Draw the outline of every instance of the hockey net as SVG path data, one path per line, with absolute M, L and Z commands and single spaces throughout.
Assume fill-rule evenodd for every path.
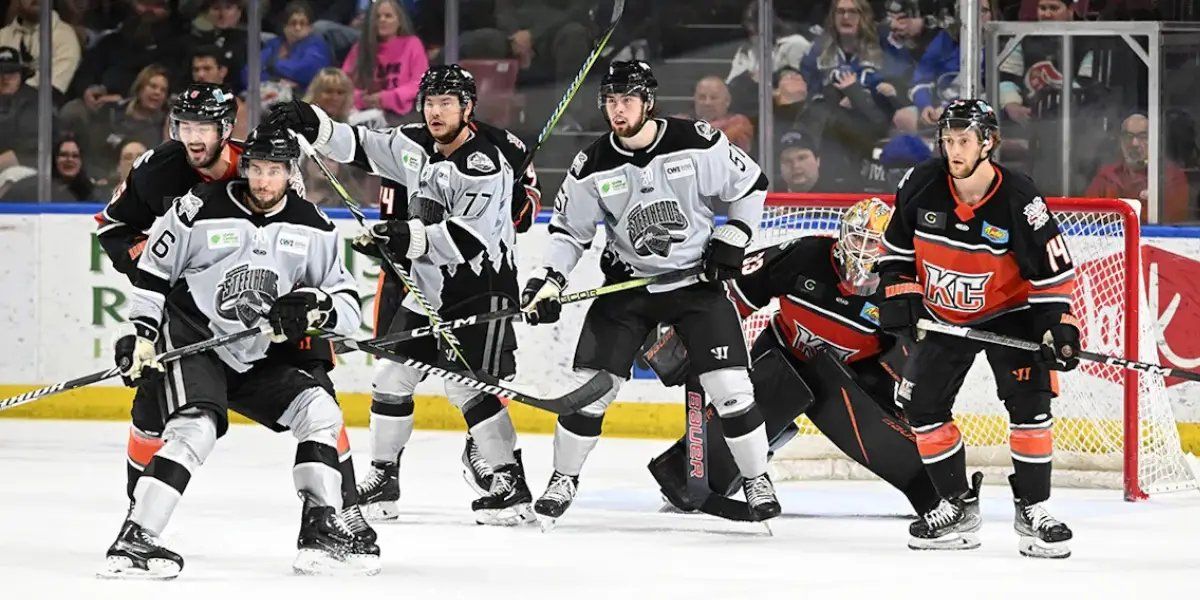
M 1060 396 L 1054 400 L 1055 486 L 1124 488 L 1126 499 L 1144 498 L 1146 494 L 1195 488 L 1197 483 L 1184 454 L 1163 378 L 1084 361 L 1079 368 L 1060 377 Z M 1058 219 L 1076 265 L 1077 283 L 1073 309 L 1082 322 L 1082 345 L 1092 351 L 1156 362 L 1155 339 L 1140 282 L 1140 240 L 1137 214 L 1130 204 L 1117 199 L 1051 199 L 1046 203 Z M 968 375 L 954 406 L 955 419 L 968 445 L 968 465 L 997 474 L 1011 472 L 1007 415 L 996 393 L 994 379 L 981 353 Z M 813 235 L 837 236 L 839 218 L 849 206 L 867 195 L 771 194 L 753 247 L 773 245 L 793 237 Z M 847 458 L 804 417 L 799 418 L 800 434 L 776 455 L 773 466 L 776 478 L 791 479 L 872 478 L 871 473 Z M 774 313 L 774 304 L 749 317 L 744 324 L 747 340 L 752 342 Z

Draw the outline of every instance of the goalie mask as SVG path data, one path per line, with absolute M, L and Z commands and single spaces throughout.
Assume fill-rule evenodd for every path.
M 875 261 L 882 252 L 882 236 L 891 218 L 892 208 L 880 199 L 872 197 L 853 204 L 843 216 L 840 222 L 838 240 L 834 247 L 834 258 L 844 285 L 860 295 L 873 294 L 880 278 L 872 271 Z

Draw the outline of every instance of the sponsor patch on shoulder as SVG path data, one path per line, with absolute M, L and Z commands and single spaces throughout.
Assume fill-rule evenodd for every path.
M 241 236 L 237 229 L 216 229 L 208 232 L 206 240 L 208 249 L 213 249 L 237 247 L 241 246 Z
M 586 154 L 581 151 L 576 154 L 570 168 L 570 173 L 577 178 L 580 174 L 586 162 L 587 158 Z
M 401 156 L 401 162 L 406 169 L 416 172 L 419 172 L 421 165 L 421 159 L 416 153 L 408 151 L 402 151 Z
M 879 316 L 880 310 L 878 306 L 870 302 L 864 302 L 863 308 L 860 312 L 860 316 L 870 322 L 878 326 L 879 324 Z
M 496 166 L 492 159 L 479 150 L 468 156 L 467 161 L 467 167 L 474 170 L 485 173 L 489 173 L 496 170 Z
M 1036 230 L 1046 225 L 1050 218 L 1047 207 L 1042 198 L 1043 197 L 1037 196 L 1030 201 L 1022 210 L 1027 219 L 1028 224 Z
M 189 191 L 177 200 L 175 204 L 176 212 L 178 217 L 189 222 L 193 221 L 203 205 L 203 200 Z
M 686 177 L 690 175 L 694 175 L 695 170 L 691 160 L 685 158 L 665 163 L 664 168 L 668 180 L 676 179 Z
M 697 134 L 710 141 L 716 136 L 717 131 L 707 122 L 702 120 L 695 121 L 695 127 Z
M 1009 240 L 1009 231 L 991 224 L 985 220 L 982 224 L 982 228 L 981 233 L 984 238 L 995 243 L 1007 243 Z
M 627 192 L 629 187 L 627 182 L 624 176 L 618 176 L 597 181 L 597 188 L 601 197 L 606 197 L 618 195 Z
M 305 236 L 297 234 L 290 234 L 282 231 L 278 236 L 277 241 L 277 248 L 281 251 L 301 255 L 307 255 L 309 243 L 309 239 Z

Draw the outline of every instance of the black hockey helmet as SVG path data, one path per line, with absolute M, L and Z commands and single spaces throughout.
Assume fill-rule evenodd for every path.
M 291 167 L 300 157 L 301 151 L 298 141 L 285 129 L 267 124 L 261 124 L 249 134 L 240 157 L 239 166 L 243 173 L 251 160 L 262 160 L 286 163 Z
M 475 102 L 477 98 L 477 90 L 475 80 L 472 74 L 457 64 L 431 66 L 423 75 L 419 83 L 419 88 L 416 103 L 419 111 L 423 109 L 424 101 L 427 96 L 450 94 L 458 96 L 462 107 L 466 106 L 468 100 Z
M 999 124 L 996 112 L 988 103 L 980 99 L 959 99 L 951 102 L 943 111 L 938 121 L 937 128 L 937 143 L 939 151 L 945 160 L 945 152 L 942 142 L 942 138 L 946 131 L 952 129 L 973 129 L 978 136 L 981 144 L 989 144 L 986 153 L 982 155 L 971 171 L 972 175 L 983 159 L 992 157 L 998 142 Z M 947 163 L 945 168 L 949 173 L 949 167 Z
M 603 111 L 606 96 L 613 93 L 626 94 L 639 94 L 649 107 L 653 106 L 658 85 L 650 66 L 645 61 L 634 61 L 615 61 L 611 63 L 601 82 L 598 98 L 598 105 Z
M 219 85 L 208 83 L 194 83 L 188 85 L 177 97 L 171 107 L 170 113 L 172 137 L 177 139 L 177 127 L 179 121 L 204 122 L 214 122 L 218 124 L 220 139 L 225 139 L 232 131 L 237 112 L 236 96 L 230 91 Z

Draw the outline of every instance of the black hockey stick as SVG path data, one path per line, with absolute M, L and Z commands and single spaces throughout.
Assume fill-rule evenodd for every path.
M 444 329 L 454 329 L 506 319 L 522 320 L 525 314 L 518 305 L 502 310 L 443 321 L 439 323 L 377 337 L 370 342 L 377 345 L 385 345 L 433 335 Z M 656 276 L 634 279 L 609 285 L 559 296 L 561 304 L 570 304 L 617 292 L 645 287 L 650 285 L 671 283 L 697 276 L 703 272 L 700 267 Z
M 708 483 L 707 444 L 708 427 L 705 412 L 705 396 L 697 376 L 689 376 L 685 385 L 686 397 L 686 448 L 688 460 L 687 471 L 687 503 L 695 509 L 707 514 L 734 521 L 754 522 L 758 520 L 751 514 L 748 504 L 714 492 Z
M 306 156 L 317 165 L 325 178 L 354 217 L 362 229 L 374 240 L 382 258 L 399 278 L 404 286 L 413 296 L 426 315 L 432 325 L 438 325 L 442 321 L 423 293 L 416 285 L 408 271 L 404 269 L 384 241 L 372 235 L 360 206 L 352 197 L 303 136 L 296 133 L 291 132 Z M 470 371 L 471 367 L 463 355 L 457 337 L 448 329 L 443 329 L 436 332 L 445 341 L 461 364 Z
M 583 64 L 539 134 L 535 144 L 526 155 L 520 167 L 516 172 L 518 177 L 525 173 L 533 162 L 534 157 L 545 142 L 565 112 L 573 98 L 581 87 L 590 70 L 603 51 L 616 28 L 623 12 L 625 0 L 615 0 L 609 25 L 600 37 L 595 41 L 591 50 Z
M 925 331 L 1035 352 L 1040 352 L 1045 347 L 1038 343 L 963 326 L 959 326 L 940 323 L 927 319 L 920 319 L 917 324 L 918 328 Z M 1084 360 L 1101 363 L 1129 370 L 1164 376 L 1169 376 L 1192 381 L 1200 381 L 1200 373 L 1117 357 L 1084 350 L 1080 350 L 1078 357 Z
M 341 343 L 347 347 L 357 350 L 416 369 L 428 374 L 440 377 L 444 380 L 456 382 L 478 390 L 560 415 L 572 414 L 581 408 L 598 400 L 612 389 L 612 380 L 605 372 L 598 372 L 581 386 L 561 396 L 552 398 L 539 398 L 507 387 L 499 380 L 485 373 L 451 371 L 398 354 L 377 346 L 373 340 L 359 340 L 326 332 L 318 332 L 320 337 Z
M 48 396 L 97 383 L 121 374 L 121 370 L 118 366 L 74 379 L 33 390 L 0 401 L 0 411 L 4 410 Z M 156 357 L 158 362 L 163 363 L 194 355 L 247 338 L 260 334 L 270 333 L 271 329 L 267 323 L 259 327 L 248 329 L 216 337 L 162 353 Z

